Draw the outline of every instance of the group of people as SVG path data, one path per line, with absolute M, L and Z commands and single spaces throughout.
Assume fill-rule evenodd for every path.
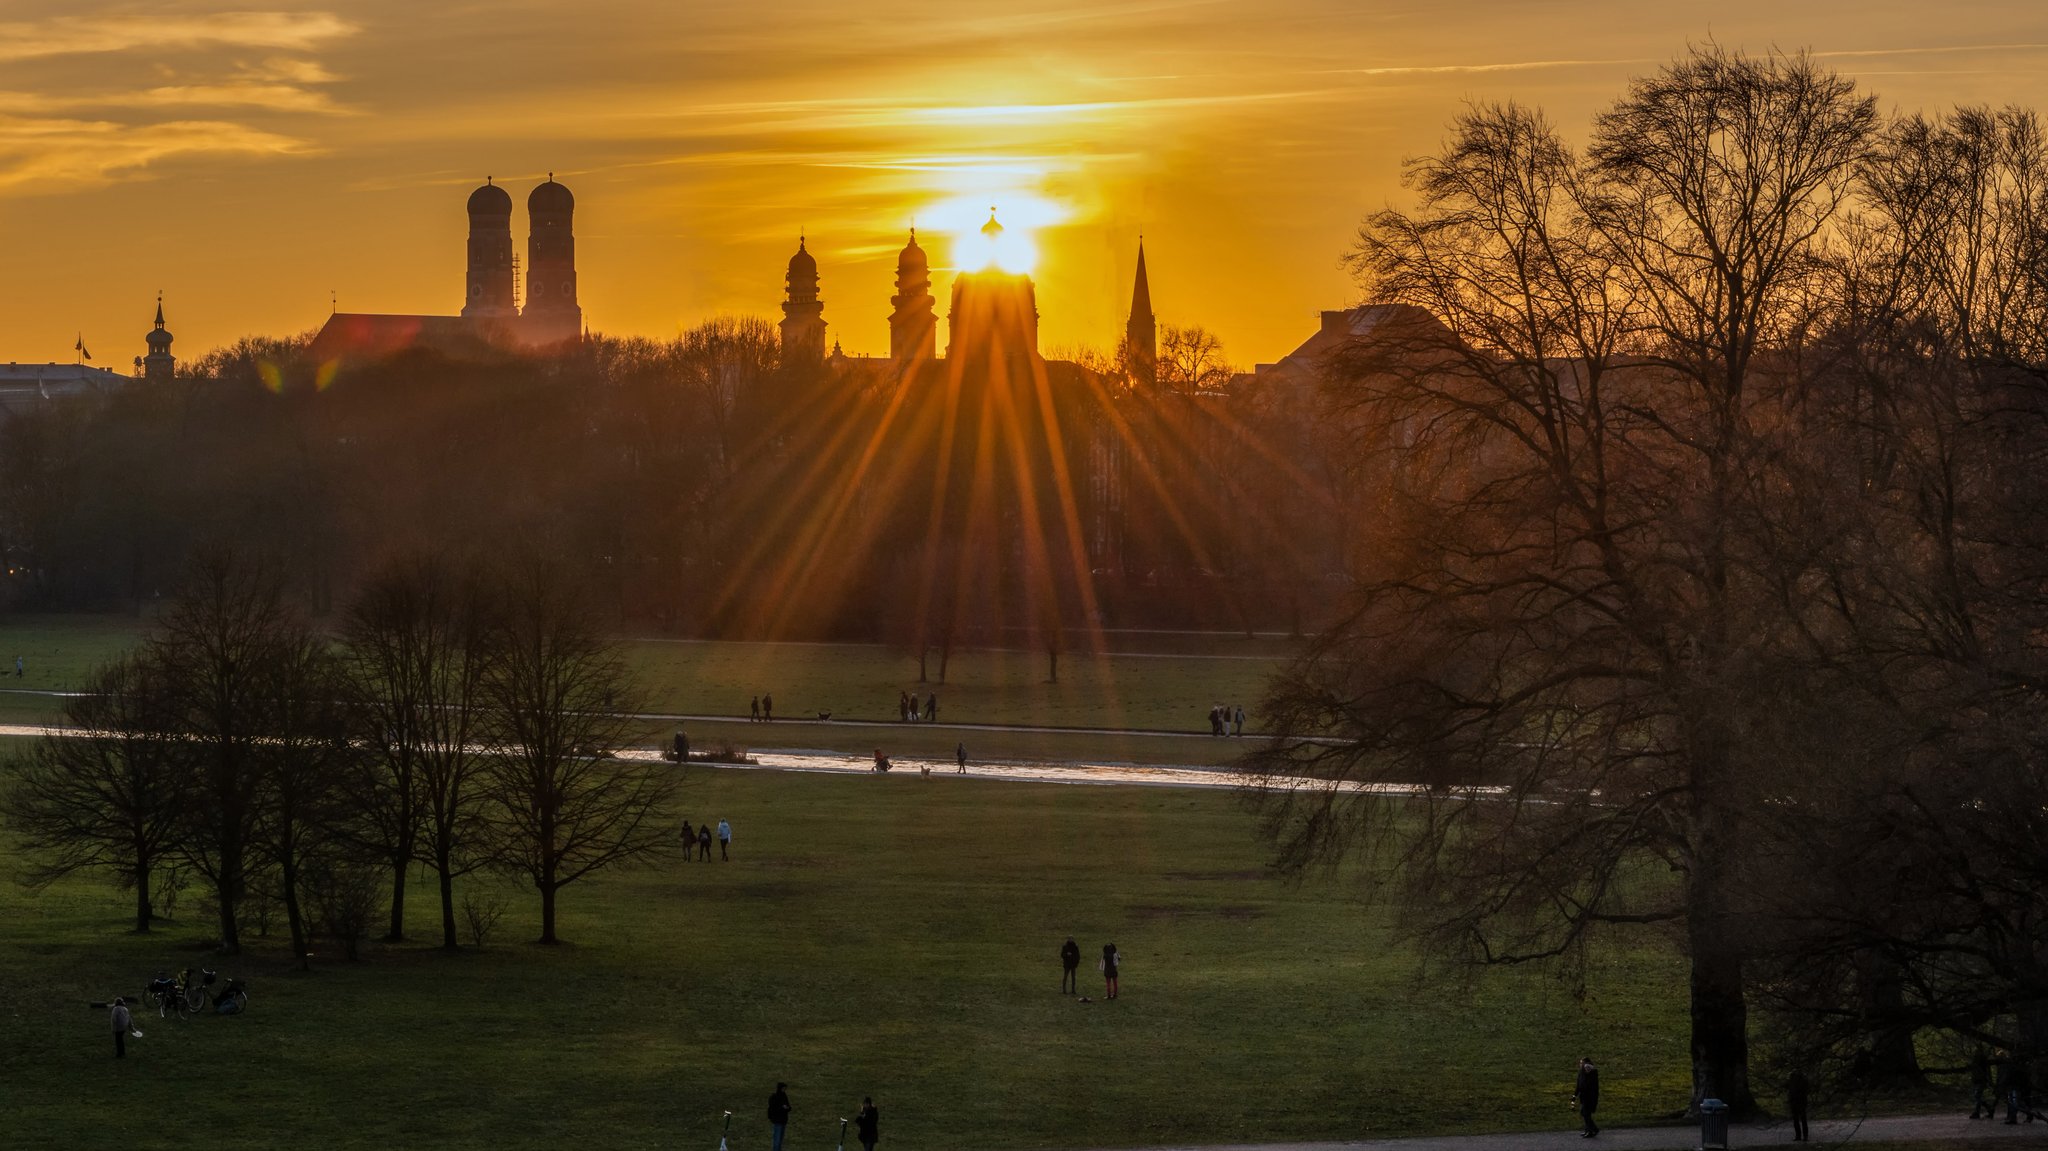
M 935 722 L 937 717 L 938 703 L 935 691 L 929 694 L 920 713 L 920 706 L 915 692 L 903 691 L 899 693 L 899 720 L 903 722 Z
M 768 1101 L 768 1116 L 771 1126 L 771 1151 L 782 1151 L 789 1119 L 793 1111 L 793 1106 L 787 1092 L 787 1082 L 778 1082 Z M 879 1139 L 879 1112 L 871 1096 L 863 1098 L 862 1105 L 853 1121 L 858 1139 L 865 1151 L 873 1151 Z
M 691 821 L 686 818 L 681 822 L 680 835 L 686 862 L 695 858 L 710 862 L 714 833 L 710 825 L 698 825 L 693 832 Z M 728 821 L 723 818 L 717 822 L 715 835 L 722 861 L 729 861 L 729 850 L 732 839 L 732 828 Z
M 1995 1119 L 2000 1101 L 2006 1105 L 2006 1124 L 2018 1124 L 2021 1115 L 2030 1123 L 2041 1117 L 2034 1107 L 2030 1070 L 2027 1060 L 2000 1052 L 1995 1060 L 1989 1051 L 1980 1046 L 1972 1062 L 1973 1109 L 1970 1118 Z
M 891 771 L 895 765 L 881 748 L 875 748 L 872 769 L 872 773 L 885 773 Z M 957 774 L 963 774 L 967 771 L 968 757 L 963 741 L 956 744 L 956 752 Z M 932 768 L 927 764 L 920 767 L 924 776 L 929 776 Z
M 1242 736 L 1247 714 L 1241 705 L 1230 706 L 1215 704 L 1209 712 L 1209 720 L 1212 736 Z
M 1078 994 L 1078 970 L 1081 959 L 1081 949 L 1073 937 L 1068 937 L 1060 949 L 1060 958 L 1063 972 L 1061 988 L 1063 993 Z M 1098 964 L 1098 970 L 1105 979 L 1105 999 L 1114 999 L 1118 997 L 1121 956 L 1115 944 L 1105 943 Z
M 773 698 L 771 693 L 764 693 L 753 698 L 750 704 L 750 722 L 773 722 Z

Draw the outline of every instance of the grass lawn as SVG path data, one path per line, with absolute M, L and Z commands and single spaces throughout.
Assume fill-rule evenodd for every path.
M 720 1111 L 736 1111 L 732 1151 L 766 1148 L 765 1097 L 779 1078 L 792 1084 L 792 1151 L 827 1148 L 864 1093 L 876 1096 L 890 1149 L 1126 1146 L 1570 1126 L 1565 1099 L 1578 1053 L 1603 1056 L 1605 1123 L 1648 1122 L 1685 1098 L 1684 968 L 1660 953 L 1615 954 L 1582 1004 L 1534 970 L 1426 978 L 1340 874 L 1293 886 L 1271 877 L 1240 805 L 1225 793 L 701 770 L 687 778 L 682 805 L 693 820 L 734 822 L 735 861 L 668 865 L 581 882 L 563 893 L 563 947 L 535 947 L 536 901 L 518 892 L 489 946 L 452 955 L 425 946 L 375 947 L 359 965 L 323 957 L 312 974 L 292 973 L 275 936 L 241 959 L 208 960 L 198 900 L 187 893 L 179 924 L 145 937 L 127 932 L 123 893 L 81 880 L 35 894 L 0 883 L 4 1127 L 9 1148 L 342 1146 L 714 1148 Z M 112 1060 L 104 1015 L 84 1003 L 138 990 L 152 972 L 201 961 L 252 979 L 252 1011 L 242 1018 L 144 1019 L 125 1063 Z M 1056 947 L 1070 933 L 1084 946 L 1083 1004 L 1057 993 Z M 1127 956 L 1122 998 L 1105 1004 L 1093 959 L 1108 939 Z M 433 912 L 424 886 L 415 892 L 414 931 L 428 931 Z
M 1254 711 L 1267 675 L 1296 647 L 1283 640 L 1228 635 L 1140 635 L 1121 637 L 1123 644 L 1161 648 L 1157 653 L 1072 654 L 1062 657 L 1060 683 L 1047 683 L 1044 656 L 1021 651 L 969 651 L 954 656 L 947 683 L 917 684 L 915 659 L 885 647 L 867 645 L 629 640 L 625 652 L 640 676 L 648 710 L 670 713 L 745 717 L 750 699 L 764 691 L 774 695 L 777 714 L 792 722 L 700 725 L 691 729 L 698 746 L 810 748 L 860 753 L 884 745 L 892 754 L 948 756 L 963 737 L 976 758 L 1204 764 L 1223 763 L 1239 750 L 1231 741 L 1101 733 L 963 732 L 892 724 L 887 730 L 816 723 L 816 714 L 830 711 L 835 719 L 895 720 L 898 692 L 939 693 L 941 721 L 956 723 L 1207 732 L 1207 709 L 1218 701 Z M 0 676 L 0 723 L 46 722 L 58 718 L 61 702 L 45 695 L 12 694 L 6 689 L 65 690 L 82 684 L 90 670 L 136 644 L 144 622 L 131 617 L 45 615 L 0 617 L 0 669 L 11 673 L 15 653 L 27 661 L 24 677 Z M 648 743 L 665 743 L 669 728 L 655 723 L 645 728 Z M 1248 732 L 1258 730 L 1257 716 L 1249 715 Z

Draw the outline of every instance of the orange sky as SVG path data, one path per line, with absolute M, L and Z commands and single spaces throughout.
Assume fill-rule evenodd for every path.
M 451 313 L 461 305 L 465 194 L 489 173 L 521 199 L 513 230 L 524 250 L 524 192 L 551 169 L 576 192 L 582 306 L 595 330 L 662 337 L 721 310 L 773 314 L 799 227 L 820 261 L 828 321 L 849 352 L 884 351 L 894 253 L 913 218 L 931 231 L 987 202 L 1059 219 L 1037 234 L 1044 346 L 1113 345 L 1126 307 L 1136 234 L 1144 232 L 1159 318 L 1213 328 L 1236 363 L 1274 359 L 1310 331 L 1316 311 L 1356 299 L 1338 260 L 1363 212 L 1402 199 L 1400 160 L 1432 147 L 1463 100 L 1513 97 L 1543 106 L 1574 134 L 1626 82 L 1701 36 L 1748 48 L 1811 46 L 1902 110 L 1984 101 L 2048 106 L 2048 3 L 1989 0 L 1942 6 L 1892 0 L 1625 0 L 1025 0 L 1019 3 L 814 0 L 372 0 L 319 4 L 4 0 L 0 12 L 0 246 L 9 267 L 0 296 L 0 359 L 69 361 L 78 330 L 100 363 L 124 368 L 137 353 L 159 287 L 183 357 L 246 333 L 289 333 L 318 325 L 334 290 L 344 310 Z

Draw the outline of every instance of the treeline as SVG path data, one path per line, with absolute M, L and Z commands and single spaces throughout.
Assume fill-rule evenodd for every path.
M 482 547 L 544 533 L 587 570 L 613 616 L 690 634 L 912 641 L 923 631 L 980 645 L 1107 626 L 1180 626 L 1219 629 L 1311 626 L 1348 562 L 1340 529 L 1360 505 L 1311 392 L 1264 395 L 1232 378 L 1215 339 L 1196 328 L 1167 328 L 1156 382 L 1139 385 L 1113 356 L 1083 352 L 991 381 L 989 368 L 829 357 L 824 363 L 784 364 L 775 326 L 754 317 L 718 317 L 666 341 L 593 337 L 555 355 L 454 361 L 420 348 L 375 363 L 314 364 L 308 338 L 248 340 L 182 367 L 177 379 L 45 404 L 0 423 L 0 547 L 8 566 L 0 597 L 24 608 L 145 610 L 166 591 L 193 550 L 222 539 L 286 556 L 292 593 L 323 615 L 382 557 L 426 546 Z M 962 554 L 990 570 L 959 572 Z
M 164 893 L 198 880 L 217 914 L 220 948 L 237 953 L 254 904 L 281 906 L 295 956 L 305 963 L 316 933 L 338 940 L 350 956 L 388 910 L 387 940 L 405 938 L 408 872 L 422 864 L 437 876 L 441 943 L 458 946 L 456 881 L 483 868 L 520 877 L 541 897 L 541 942 L 555 942 L 558 891 L 584 876 L 662 851 L 673 837 L 666 804 L 675 776 L 664 764 L 621 759 L 634 685 L 576 577 L 546 558 L 478 565 L 429 551 L 387 563 L 340 609 L 338 637 L 313 628 L 287 597 L 277 565 L 234 550 L 210 550 L 197 557 L 135 652 L 99 669 L 65 707 L 64 731 L 44 736 L 10 766 L 0 804 L 37 884 L 82 871 L 104 872 L 134 891 L 136 930 L 149 931 Z M 465 906 L 479 935 L 497 912 L 486 900 Z
M 1324 777 L 1332 787 L 1267 789 L 1269 826 L 1296 867 L 1358 851 L 1384 864 L 1416 934 L 1483 963 L 1565 960 L 1583 978 L 1590 942 L 1641 929 L 1673 942 L 1690 960 L 1693 1092 L 1746 1109 L 1793 1068 L 1832 1068 L 1835 1086 L 1892 1085 L 1967 1066 L 1976 1045 L 2023 1060 L 2048 1052 L 2048 313 L 2048 141 L 2032 111 L 1969 107 L 1941 115 L 1886 116 L 1851 82 L 1804 56 L 1750 57 L 1708 45 L 1629 86 L 1576 149 L 1538 111 L 1510 104 L 1478 106 L 1456 120 L 1442 150 L 1409 168 L 1419 207 L 1371 217 L 1353 257 L 1369 292 L 1414 307 L 1409 324 L 1336 363 L 1357 453 L 1385 493 L 1351 611 L 1277 687 L 1269 708 L 1283 735 L 1257 767 Z M 1390 807 L 1337 783 L 1420 784 L 1427 805 Z M 1752 1076 L 1755 1019 L 1772 1057 Z

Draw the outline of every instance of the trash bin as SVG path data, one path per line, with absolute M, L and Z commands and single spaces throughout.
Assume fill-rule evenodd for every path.
M 1699 1107 L 1701 1119 L 1701 1151 L 1726 1151 L 1729 1147 L 1729 1105 L 1716 1098 L 1702 1099 Z

